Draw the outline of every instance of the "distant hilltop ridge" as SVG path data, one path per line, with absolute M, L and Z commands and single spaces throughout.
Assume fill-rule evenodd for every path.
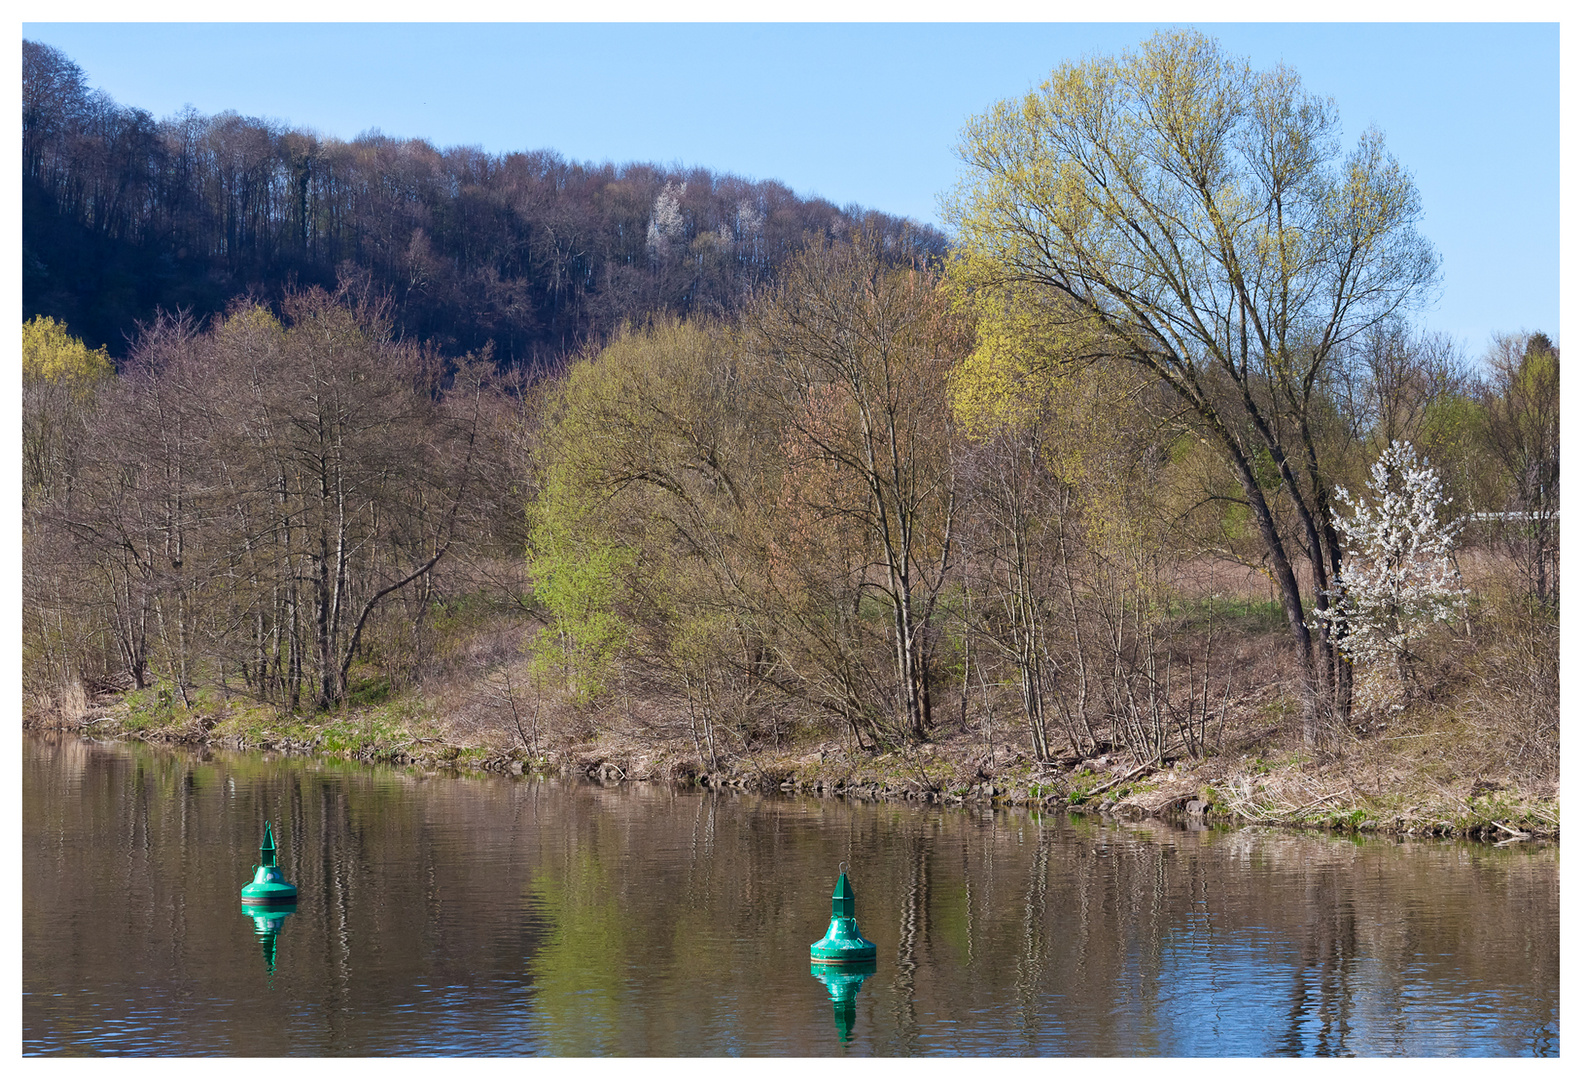
M 246 294 L 273 303 L 289 286 L 352 284 L 390 297 L 397 332 L 453 355 L 492 346 L 501 365 L 549 369 L 582 344 L 653 312 L 728 315 L 813 234 L 841 235 L 861 222 L 908 251 L 942 255 L 947 241 L 937 229 L 886 214 L 799 197 L 779 182 L 646 164 L 575 163 L 547 150 L 492 155 L 470 147 L 437 148 L 422 139 L 396 139 L 371 130 L 348 142 L 229 111 L 207 117 L 191 109 L 162 120 L 89 87 L 81 67 L 49 44 L 23 42 L 23 315 L 61 319 L 88 343 L 124 357 L 137 326 L 160 310 L 189 310 L 201 320 Z

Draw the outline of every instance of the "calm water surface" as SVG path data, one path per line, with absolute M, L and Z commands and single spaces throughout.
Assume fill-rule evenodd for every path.
M 1558 1055 L 1558 849 L 1338 839 L 1260 830 L 1194 831 L 1032 814 L 674 792 L 665 788 L 437 777 L 346 765 L 57 740 L 23 740 L 23 1046 L 30 1055 L 1510 1055 Z M 850 864 L 862 932 L 879 946 L 874 974 L 820 979 L 810 972 L 807 947 L 825 931 L 837 864 Z M 297 910 L 273 921 L 248 918 L 239 902 L 267 818 L 274 822 L 284 872 L 301 890 Z

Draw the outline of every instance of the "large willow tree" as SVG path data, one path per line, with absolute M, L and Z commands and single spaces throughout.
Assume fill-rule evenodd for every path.
M 1436 279 L 1437 256 L 1415 227 L 1422 208 L 1414 183 L 1371 128 L 1343 151 L 1334 103 L 1305 90 L 1296 74 L 1282 66 L 1258 73 L 1195 31 L 1156 34 L 1136 52 L 1063 65 L 1024 99 L 1004 101 L 968 123 L 960 150 L 966 169 L 948 211 L 958 232 L 959 257 L 953 271 L 984 315 L 982 343 L 963 381 L 981 394 L 1004 393 L 1048 371 L 1105 357 L 1131 361 L 1174 390 L 1199 433 L 1224 456 L 1262 540 L 1305 677 L 1304 739 L 1313 742 L 1327 701 L 1346 709 L 1350 683 L 1332 640 L 1311 628 L 1296 570 L 1299 557 L 1310 567 L 1309 601 L 1322 607 L 1342 559 L 1321 452 L 1327 379 L 1354 338 L 1420 300 Z

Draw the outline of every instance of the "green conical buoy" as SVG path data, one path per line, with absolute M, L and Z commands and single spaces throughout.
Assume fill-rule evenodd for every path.
M 260 851 L 260 863 L 255 868 L 253 880 L 241 890 L 242 904 L 277 905 L 295 901 L 297 894 L 297 888 L 286 881 L 276 863 L 276 847 L 270 823 L 266 822 L 264 837 Z
M 823 964 L 844 964 L 870 962 L 876 960 L 876 945 L 861 936 L 855 916 L 855 896 L 846 873 L 842 869 L 832 896 L 832 917 L 825 936 L 811 946 L 811 960 Z

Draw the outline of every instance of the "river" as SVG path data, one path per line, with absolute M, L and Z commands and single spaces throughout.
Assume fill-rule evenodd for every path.
M 445 776 L 335 762 L 25 736 L 22 749 L 22 1048 L 26 1055 L 445 1056 L 975 1056 L 1558 1055 L 1559 847 L 1321 836 L 1268 829 L 1200 830 L 1029 812 L 684 791 L 659 786 Z M 807 948 L 827 927 L 839 864 L 849 869 L 861 932 L 878 946 L 873 973 L 813 973 Z M 240 905 L 267 819 L 274 827 L 282 870 L 301 892 L 294 912 L 254 919 Z

